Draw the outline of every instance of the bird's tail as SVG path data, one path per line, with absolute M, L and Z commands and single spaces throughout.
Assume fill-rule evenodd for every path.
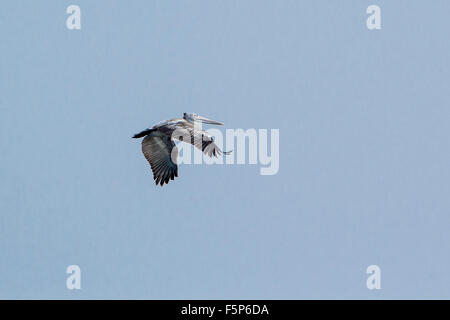
M 233 150 L 229 150 L 231 151 L 223 151 L 224 156 L 225 155 L 228 155 L 232 153 Z
M 143 131 L 142 131 L 139 133 L 135 134 L 132 138 L 140 138 L 144 137 L 152 132 L 156 130 L 157 129 L 147 129 Z

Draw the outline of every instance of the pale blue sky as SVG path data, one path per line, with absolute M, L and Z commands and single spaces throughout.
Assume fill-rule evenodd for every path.
M 118 298 L 180 299 L 185 298 L 286 299 L 315 298 L 450 298 L 450 127 L 449 0 L 343 1 L 236 1 L 3 1 L 0 16 L 0 298 L 56 298 L 67 299 Z M 280 128 L 280 172 L 273 176 L 261 176 L 257 165 L 180 165 L 179 179 L 162 188 L 155 186 L 138 141 L 129 138 L 138 131 L 165 119 L 181 116 L 182 112 L 195 112 L 224 122 L 227 128 Z M 65 286 L 67 265 L 78 264 L 82 271 L 82 290 L 69 292 Z M 78 4 L 82 12 L 81 31 L 70 31 L 65 27 L 67 5 Z M 381 6 L 382 30 L 370 31 L 366 28 L 366 9 L 371 3 Z M 377 263 L 382 270 L 381 291 L 366 289 L 366 267 Z

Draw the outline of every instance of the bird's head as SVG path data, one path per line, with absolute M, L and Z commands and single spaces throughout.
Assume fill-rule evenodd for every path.
M 188 121 L 192 123 L 197 122 L 205 123 L 206 124 L 219 125 L 223 125 L 223 123 L 206 118 L 198 115 L 194 113 L 184 113 L 183 118 Z

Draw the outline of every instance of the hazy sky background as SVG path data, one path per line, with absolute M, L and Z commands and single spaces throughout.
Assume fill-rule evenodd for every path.
M 43 298 L 76 299 L 103 298 L 195 299 L 404 298 L 450 298 L 450 125 L 449 0 L 422 1 L 286 1 L 136 1 L 21 1 L 3 1 L 0 17 L 0 298 Z M 280 171 L 274 176 L 259 176 L 259 165 L 184 165 L 179 168 L 179 178 L 163 187 L 155 187 L 150 169 L 140 150 L 140 142 L 130 138 L 134 133 L 165 119 L 181 116 L 183 112 L 193 112 L 224 122 L 227 128 L 278 128 L 280 132 Z M 381 6 L 382 30 L 370 31 L 366 28 L 366 8 L 373 3 Z M 82 290 L 66 290 L 67 265 L 80 265 L 82 273 Z M 73 3 L 81 6 L 81 31 L 66 29 L 66 8 Z M 366 289 L 366 268 L 373 263 L 381 266 L 381 291 Z

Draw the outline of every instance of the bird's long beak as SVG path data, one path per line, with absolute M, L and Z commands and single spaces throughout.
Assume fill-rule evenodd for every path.
M 195 121 L 198 121 L 206 124 L 219 125 L 223 125 L 223 123 L 216 121 L 200 116 L 196 116 Z

